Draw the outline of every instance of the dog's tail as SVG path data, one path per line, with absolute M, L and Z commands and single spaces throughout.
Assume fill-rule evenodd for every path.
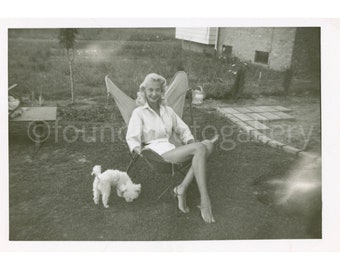
M 95 175 L 100 181 L 101 170 L 101 166 L 99 165 L 95 165 L 93 168 L 91 175 Z

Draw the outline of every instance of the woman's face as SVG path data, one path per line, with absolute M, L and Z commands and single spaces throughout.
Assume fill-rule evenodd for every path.
M 160 101 L 162 93 L 162 91 L 161 82 L 151 80 L 147 82 L 145 88 L 145 95 L 149 104 L 152 105 L 158 105 Z

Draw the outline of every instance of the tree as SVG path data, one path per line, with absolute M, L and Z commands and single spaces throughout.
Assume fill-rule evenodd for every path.
M 244 62 L 238 70 L 236 74 L 236 76 L 232 89 L 232 98 L 237 99 L 239 99 L 242 95 L 244 88 L 246 80 L 246 73 L 248 65 Z
M 78 30 L 73 28 L 69 28 L 65 29 L 60 29 L 59 32 L 58 38 L 59 42 L 65 49 L 67 58 L 69 65 L 70 78 L 71 92 L 71 96 L 72 104 L 74 101 L 74 90 L 73 75 L 73 71 L 72 66 L 74 58 L 74 46 L 76 42 L 76 35 L 78 34 Z

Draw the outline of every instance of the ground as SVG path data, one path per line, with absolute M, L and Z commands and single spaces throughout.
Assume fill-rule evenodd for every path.
M 186 215 L 178 213 L 176 203 L 168 193 L 157 203 L 156 198 L 168 184 L 172 177 L 153 173 L 142 160 L 131 171 L 132 181 L 142 184 L 142 192 L 139 198 L 132 203 L 127 203 L 113 194 L 110 199 L 110 209 L 104 209 L 103 205 L 95 206 L 92 200 L 92 178 L 90 174 L 94 165 L 99 164 L 105 169 L 110 168 L 125 170 L 130 159 L 128 149 L 124 139 L 124 124 L 115 105 L 111 101 L 107 104 L 105 98 L 84 99 L 73 105 L 57 101 L 59 119 L 57 127 L 52 128 L 52 132 L 41 148 L 37 149 L 27 136 L 26 126 L 16 123 L 11 123 L 9 131 L 9 174 L 10 240 L 147 240 L 220 240 L 243 239 L 301 239 L 321 237 L 320 211 L 311 213 L 304 208 L 297 208 L 294 199 L 285 205 L 275 204 L 275 191 L 266 184 L 269 179 L 283 179 L 296 165 L 298 158 L 269 147 L 249 141 L 246 135 L 226 119 L 214 112 L 217 101 L 207 101 L 205 107 L 193 108 L 194 119 L 200 127 L 196 132 L 197 139 L 212 136 L 216 131 L 222 136 L 209 162 L 209 191 L 212 198 L 213 210 L 217 223 L 208 225 L 204 223 L 196 206 L 199 202 L 198 192 L 194 183 L 188 195 L 188 202 L 192 212 Z M 290 106 L 293 114 L 297 117 L 297 124 L 314 125 L 320 129 L 316 99 L 293 97 L 285 99 L 263 97 L 255 100 L 239 100 L 237 104 L 270 105 L 275 101 L 283 106 Z M 320 153 L 320 133 L 316 132 L 312 134 L 313 144 L 309 146 L 312 152 Z M 186 106 L 184 120 L 190 124 L 189 110 Z M 222 101 L 226 104 L 232 104 L 227 101 Z M 227 127 L 229 133 L 224 133 Z M 294 143 L 301 143 L 300 139 Z

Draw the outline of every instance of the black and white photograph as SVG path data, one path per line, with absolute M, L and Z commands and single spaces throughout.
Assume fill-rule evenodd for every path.
M 339 72 L 340 22 L 337 6 L 334 1 L 220 1 L 134 1 L 63 1 L 5 1 L 0 10 L 0 55 L 1 109 L 0 148 L 2 153 L 0 191 L 0 257 L 2 268 L 21 269 L 57 269 L 70 268 L 97 269 L 110 267 L 127 269 L 154 268 L 221 269 L 338 269 L 340 245 L 340 184 L 339 180 L 340 142 Z
M 177 241 L 282 240 L 323 239 L 323 187 L 322 170 L 321 71 L 322 27 L 298 25 L 280 26 L 237 26 L 177 27 L 168 27 L 9 27 L 7 31 L 8 61 L 8 145 L 9 177 L 8 181 L 9 241 Z

